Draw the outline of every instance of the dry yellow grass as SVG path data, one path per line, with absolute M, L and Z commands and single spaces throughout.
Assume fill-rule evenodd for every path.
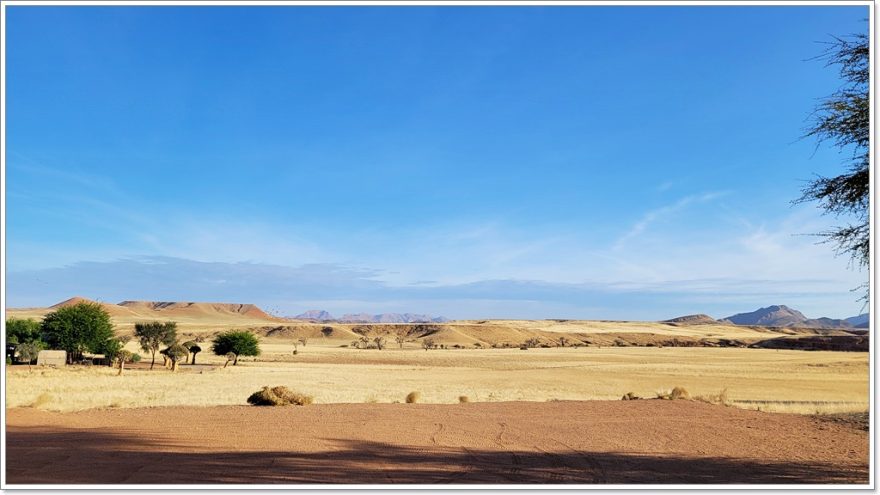
M 729 399 L 736 406 L 791 412 L 835 412 L 868 410 L 868 353 L 784 351 L 730 348 L 567 348 L 533 349 L 526 353 L 517 349 L 419 350 L 412 349 L 360 350 L 311 343 L 294 356 L 292 344 L 270 341 L 262 343 L 263 355 L 256 359 L 244 357 L 239 365 L 222 369 L 224 358 L 201 352 L 198 362 L 210 365 L 199 370 L 183 365 L 180 372 L 132 370 L 120 377 L 110 368 L 35 369 L 30 374 L 25 367 L 7 368 L 7 407 L 34 407 L 57 411 L 70 411 L 101 407 L 131 407 L 244 404 L 249 395 L 268 383 L 287 386 L 314 397 L 316 403 L 396 402 L 415 389 L 421 392 L 420 403 L 451 403 L 462 394 L 474 401 L 617 400 L 628 391 L 642 397 L 654 397 L 656 391 L 681 385 L 694 396 L 708 396 L 726 388 Z

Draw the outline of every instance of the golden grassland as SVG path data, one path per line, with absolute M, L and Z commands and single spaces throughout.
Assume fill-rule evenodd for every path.
M 734 406 L 780 412 L 817 413 L 867 411 L 869 396 L 868 354 L 855 352 L 797 351 L 738 348 L 604 347 L 513 349 L 453 349 L 424 351 L 413 344 L 402 350 L 393 344 L 386 350 L 341 348 L 341 341 L 326 339 L 299 346 L 296 356 L 289 341 L 263 339 L 260 358 L 242 358 L 238 366 L 223 368 L 224 358 L 211 355 L 206 342 L 195 366 L 183 365 L 176 374 L 164 369 L 160 357 L 155 370 L 133 369 L 120 376 L 109 367 L 28 368 L 24 366 L 7 367 L 7 407 L 33 407 L 53 411 L 72 411 L 103 407 L 202 406 L 244 404 L 249 395 L 264 386 L 280 385 L 313 396 L 316 403 L 403 402 L 408 392 L 419 391 L 422 403 L 457 403 L 462 395 L 472 402 L 619 399 L 628 391 L 645 398 L 654 398 L 657 393 L 681 385 L 693 396 L 717 394 L 725 388 Z M 136 352 L 136 346 L 130 342 L 127 347 Z

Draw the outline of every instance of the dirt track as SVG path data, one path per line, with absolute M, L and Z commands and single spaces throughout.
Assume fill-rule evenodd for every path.
M 7 410 L 7 483 L 109 483 L 114 484 L 269 483 L 701 483 L 868 483 L 868 433 L 849 426 L 803 416 L 763 413 L 685 401 L 630 401 L 474 403 L 450 405 L 390 404 L 340 404 L 274 408 L 239 406 L 198 408 L 105 409 L 63 414 L 24 408 Z

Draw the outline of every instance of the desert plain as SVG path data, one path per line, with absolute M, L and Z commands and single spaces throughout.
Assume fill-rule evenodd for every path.
M 791 345 L 761 347 L 760 343 L 778 339 L 848 338 L 853 335 L 837 330 L 748 327 L 722 324 L 545 320 L 539 321 L 488 320 L 422 324 L 366 324 L 295 321 L 273 317 L 250 305 L 132 303 L 107 306 L 119 335 L 131 334 L 135 321 L 176 320 L 181 338 L 204 340 L 195 364 L 183 364 L 175 373 L 158 364 L 150 371 L 150 357 L 131 340 L 126 347 L 144 358 L 121 375 L 106 366 L 6 367 L 7 483 L 173 484 L 330 483 L 388 484 L 557 483 L 611 484 L 626 483 L 767 483 L 868 484 L 869 354 L 861 351 L 803 350 Z M 232 365 L 209 351 L 212 335 L 231 328 L 250 330 L 260 337 L 261 354 Z M 284 386 L 314 398 L 307 406 L 261 407 L 247 405 L 247 396 L 265 386 Z M 6 316 L 38 319 L 52 308 L 11 309 Z M 386 336 L 385 349 L 355 349 L 359 339 Z M 687 399 L 657 399 L 676 386 L 687 390 Z M 405 403 L 406 395 L 416 392 L 417 403 Z M 621 401 L 625 393 L 642 399 Z

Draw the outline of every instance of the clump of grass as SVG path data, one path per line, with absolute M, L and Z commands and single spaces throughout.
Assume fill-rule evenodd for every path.
M 415 391 L 408 393 L 405 399 L 406 404 L 407 403 L 416 403 L 420 400 L 421 396 L 420 392 L 416 391 Z
M 249 404 L 263 406 L 308 405 L 313 403 L 313 397 L 292 391 L 283 386 L 270 387 L 266 386 L 259 391 L 252 394 L 247 400 Z
M 665 391 L 657 392 L 656 396 L 658 399 L 667 400 L 690 400 L 690 395 L 687 390 L 682 387 L 677 386 L 670 391 Z
M 37 397 L 31 405 L 31 407 L 37 408 L 41 408 L 51 402 L 53 398 L 51 394 L 47 393 L 42 393 Z
M 621 400 L 637 400 L 642 398 L 640 397 L 639 397 L 632 392 L 627 392 L 622 398 Z
M 731 402 L 729 398 L 727 392 L 726 388 L 715 394 L 701 395 L 694 397 L 694 400 L 711 404 L 717 404 L 727 406 L 731 405 Z
M 458 397 L 459 404 L 460 403 L 469 403 L 470 401 L 469 397 L 464 395 L 462 395 Z
M 688 391 L 682 387 L 674 387 L 671 393 L 671 399 L 674 400 L 682 399 L 685 400 L 690 400 L 690 395 Z

